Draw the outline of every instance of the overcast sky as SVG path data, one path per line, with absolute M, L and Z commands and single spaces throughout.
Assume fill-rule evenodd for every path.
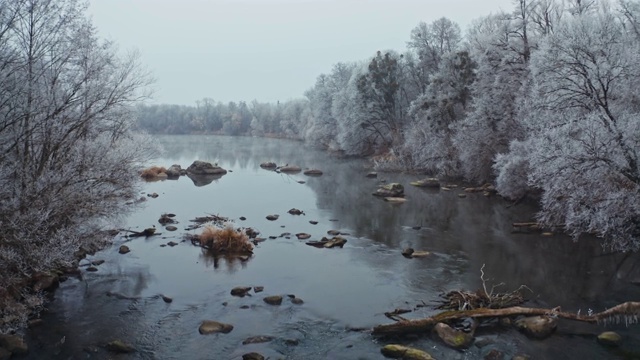
M 304 91 L 313 86 L 318 75 L 329 72 L 336 62 L 365 60 L 379 50 L 392 50 L 404 51 L 412 29 L 421 21 L 430 22 L 444 16 L 458 23 L 464 29 L 472 20 L 496 11 L 512 9 L 512 0 L 245 0 L 90 0 L 89 11 L 101 36 L 117 42 L 122 49 L 138 49 L 142 55 L 142 61 L 152 72 L 156 78 L 154 102 L 193 105 L 196 100 L 208 97 L 218 101 L 282 101 L 303 96 Z

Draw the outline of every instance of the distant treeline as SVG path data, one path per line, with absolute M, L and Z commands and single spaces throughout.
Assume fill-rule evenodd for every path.
M 196 102 L 196 106 L 162 104 L 158 105 L 139 105 L 138 110 L 138 128 L 153 134 L 214 134 L 286 137 L 296 139 L 303 139 L 296 126 L 300 121 L 303 111 L 308 111 L 309 101 L 304 99 L 292 100 L 282 104 L 262 103 L 254 101 L 248 105 L 244 102 L 230 102 L 226 104 L 206 98 Z
M 475 183 L 494 182 L 502 196 L 516 200 L 532 192 L 540 195 L 541 209 L 538 220 L 546 226 L 560 226 L 577 238 L 580 234 L 591 233 L 603 237 L 612 249 L 637 250 L 640 246 L 640 86 L 640 1 L 518 0 L 513 11 L 496 13 L 476 20 L 463 38 L 458 25 L 444 17 L 431 23 L 421 23 L 411 31 L 405 52 L 380 51 L 367 61 L 336 64 L 330 73 L 320 75 L 303 99 L 274 104 L 221 104 L 205 99 L 193 107 L 161 105 L 141 108 L 139 126 L 153 133 L 182 133 L 205 132 L 230 134 L 273 135 L 301 139 L 317 146 L 351 155 L 375 155 L 377 168 L 393 170 L 421 170 L 435 175 L 464 179 Z

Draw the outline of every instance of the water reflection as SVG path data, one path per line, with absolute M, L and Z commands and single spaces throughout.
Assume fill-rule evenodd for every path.
M 192 180 L 193 184 L 197 187 L 200 187 L 205 186 L 210 184 L 214 181 L 219 179 L 223 176 L 222 174 L 208 175 L 201 175 L 187 174 L 187 177 Z
M 491 283 L 505 282 L 505 291 L 528 285 L 536 302 L 573 311 L 591 308 L 597 311 L 621 301 L 636 299 L 640 296 L 636 283 L 640 278 L 637 254 L 604 254 L 595 238 L 575 243 L 563 235 L 513 234 L 511 223 L 530 220 L 535 209 L 526 203 L 510 208 L 499 198 L 473 194 L 459 199 L 459 188 L 448 192 L 407 186 L 420 177 L 403 174 L 380 174 L 379 179 L 366 179 L 367 164 L 361 160 L 337 158 L 306 147 L 302 143 L 272 139 L 205 136 L 158 137 L 166 152 L 155 165 L 179 164 L 184 168 L 196 160 L 212 162 L 232 172 L 202 187 L 185 176 L 176 181 L 162 181 L 145 184 L 147 193 L 159 193 L 128 219 L 128 227 L 142 229 L 156 224 L 160 213 L 176 213 L 181 231 L 129 242 L 132 253 L 121 257 L 114 248 L 95 255 L 108 259 L 96 274 L 87 275 L 88 282 L 64 282 L 48 315 L 55 327 L 34 331 L 43 347 L 42 354 L 64 335 L 75 340 L 58 348 L 68 358 L 76 358 L 85 347 L 102 343 L 105 332 L 131 341 L 141 352 L 140 358 L 238 359 L 249 348 L 239 345 L 246 336 L 271 335 L 278 339 L 272 343 L 250 348 L 274 358 L 309 359 L 380 358 L 378 345 L 366 334 L 344 330 L 350 327 L 366 327 L 388 322 L 383 312 L 437 299 L 439 293 L 455 289 L 479 289 L 481 266 Z M 261 232 L 261 237 L 278 237 L 258 244 L 250 261 L 214 258 L 187 242 L 174 247 L 160 247 L 172 239 L 179 242 L 189 219 L 215 213 L 236 221 Z M 555 341 L 529 342 L 515 332 L 505 332 L 501 341 L 508 356 L 522 350 L 541 358 L 600 358 L 613 356 L 589 338 L 562 337 L 562 346 L 548 346 Z M 229 290 L 236 286 L 265 286 L 265 296 L 294 294 L 306 301 L 302 306 L 286 303 L 277 308 L 263 303 L 261 293 L 241 299 L 230 297 Z M 320 240 L 331 228 L 349 233 L 344 249 L 315 249 L 294 238 L 279 237 L 283 232 L 312 234 L 311 240 Z M 371 195 L 383 181 L 404 183 L 408 202 L 394 205 Z M 445 348 L 431 338 L 422 338 L 415 345 L 432 349 L 435 358 L 482 357 L 481 349 L 474 347 L 463 354 Z M 236 324 L 233 333 L 214 338 L 197 335 L 197 324 L 206 318 Z M 259 164 L 267 161 L 323 170 L 322 177 L 278 173 L 259 168 Z M 427 258 L 407 259 L 399 255 L 404 246 L 431 252 Z M 139 300 L 118 300 L 104 295 L 107 291 L 121 293 Z M 434 311 L 423 307 L 407 317 L 427 316 Z M 174 298 L 173 304 L 164 304 L 156 295 L 167 294 Z M 306 214 L 296 216 L 286 213 L 290 208 L 302 209 Z M 635 339 L 638 331 L 619 329 L 622 333 Z M 278 221 L 265 220 L 268 214 L 280 214 Z M 286 345 L 285 339 L 298 339 L 298 346 Z M 110 356 L 102 351 L 90 357 Z M 626 348 L 638 347 L 632 340 Z M 578 346 L 585 351 L 571 350 Z
M 246 268 L 247 261 L 251 261 L 251 257 L 241 258 L 237 256 L 233 255 L 217 255 L 213 254 L 206 249 L 202 249 L 199 258 L 204 265 L 208 267 L 212 267 L 215 269 L 219 269 L 221 263 L 225 265 L 225 271 L 228 273 L 233 273 L 239 270 Z

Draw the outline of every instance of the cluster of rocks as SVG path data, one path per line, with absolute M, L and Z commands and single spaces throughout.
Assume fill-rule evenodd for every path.
M 311 176 L 319 176 L 324 175 L 322 171 L 318 169 L 310 168 L 306 169 L 303 171 L 301 167 L 296 165 L 291 165 L 287 164 L 279 166 L 274 162 L 268 161 L 270 162 L 264 162 L 260 164 L 261 168 L 274 171 L 279 173 L 292 174 L 303 172 L 304 175 Z
M 181 176 L 189 176 L 196 186 L 202 186 L 211 183 L 214 179 L 227 173 L 228 171 L 215 164 L 199 160 L 195 160 L 188 168 L 184 169 L 178 164 L 174 164 L 166 169 L 163 167 L 153 167 L 146 169 L 141 172 L 142 177 L 149 181 L 153 181 L 169 179 L 177 179 Z
M 505 354 L 493 346 L 487 347 L 496 341 L 489 337 L 475 338 L 475 331 L 478 326 L 478 320 L 471 318 L 464 318 L 452 324 L 441 322 L 433 326 L 433 333 L 446 345 L 451 348 L 460 350 L 469 348 L 472 344 L 481 349 L 488 347 L 483 356 L 485 360 L 505 359 Z M 545 339 L 552 335 L 557 329 L 557 318 L 549 316 L 525 316 L 513 321 L 508 318 L 501 318 L 499 324 L 506 326 L 514 326 L 529 337 L 539 340 Z M 385 357 L 415 360 L 428 360 L 433 358 L 428 352 L 403 345 L 391 344 L 382 347 L 381 352 Z M 598 343 L 610 347 L 620 346 L 623 337 L 612 331 L 606 331 L 597 336 Z M 526 360 L 531 358 L 527 355 L 517 354 L 511 360 Z
M 234 330 L 234 325 L 214 320 L 203 320 L 198 329 L 199 333 L 203 335 L 214 334 L 227 334 Z M 264 286 L 238 286 L 231 289 L 230 294 L 236 297 L 241 297 L 252 296 L 251 291 L 255 294 L 263 292 Z M 242 345 L 256 344 L 270 342 L 276 339 L 274 336 L 263 335 L 249 337 L 242 341 Z M 270 295 L 262 298 L 263 302 L 272 306 L 280 306 L 285 298 L 285 296 L 279 295 Z M 264 356 L 256 352 L 251 352 L 243 355 L 243 359 L 253 360 L 258 359 L 265 359 Z M 304 301 L 292 294 L 286 295 L 292 304 L 298 305 L 302 305 Z M 294 339 L 284 339 L 284 343 L 289 346 L 294 346 L 298 344 L 298 340 Z M 239 308 L 244 309 L 250 308 L 248 305 L 244 305 Z M 227 301 L 222 305 L 227 306 Z

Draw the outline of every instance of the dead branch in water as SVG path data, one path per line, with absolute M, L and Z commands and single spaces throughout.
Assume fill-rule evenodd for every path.
M 602 312 L 594 314 L 583 315 L 565 312 L 561 311 L 559 307 L 551 309 L 534 308 L 520 307 L 518 306 L 500 309 L 494 309 L 482 308 L 470 310 L 456 311 L 448 311 L 442 312 L 431 317 L 414 320 L 402 320 L 392 324 L 379 325 L 373 328 L 372 335 L 400 335 L 404 334 L 426 332 L 431 330 L 437 323 L 444 322 L 448 322 L 465 318 L 483 319 L 484 318 L 497 318 L 522 315 L 531 316 L 551 316 L 571 320 L 592 323 L 620 322 L 623 320 L 627 325 L 637 323 L 640 312 L 640 302 L 625 302 Z
M 130 235 L 126 235 L 126 237 L 147 237 L 157 235 L 161 235 L 161 233 L 155 233 L 156 229 L 154 228 L 147 228 L 141 232 L 125 229 L 121 229 L 118 231 L 133 233 Z

